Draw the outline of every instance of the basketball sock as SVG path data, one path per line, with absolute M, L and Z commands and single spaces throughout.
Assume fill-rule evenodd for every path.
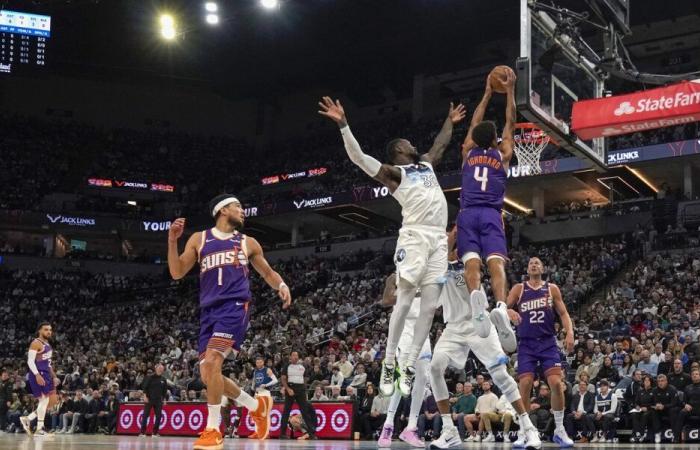
M 394 364 L 398 342 L 403 332 L 404 325 L 416 292 L 416 287 L 404 280 L 400 278 L 397 293 L 397 301 L 390 316 L 388 333 L 386 347 L 386 354 L 385 359 L 387 362 L 387 366 L 392 367 Z
M 258 400 L 252 397 L 241 389 L 240 395 L 234 399 L 236 403 L 246 408 L 251 412 L 257 411 L 258 406 Z
M 219 430 L 219 424 L 221 417 L 221 404 L 211 405 L 213 404 L 208 404 L 208 413 L 206 429 L 214 429 Z
M 384 426 L 394 426 L 394 417 L 401 399 L 401 393 L 399 389 L 396 389 L 390 399 L 389 405 L 387 410 L 387 414 Z
M 442 429 L 448 431 L 455 428 L 452 418 L 451 414 L 449 413 L 447 414 L 441 414 L 442 422 Z
M 411 414 L 408 421 L 407 429 L 411 429 L 413 430 L 417 429 L 418 414 Z M 422 400 L 421 403 L 422 405 Z
M 40 431 L 44 429 L 44 420 L 38 420 L 37 422 L 37 426 L 35 432 L 36 432 Z
M 556 430 L 560 430 L 564 429 L 563 421 L 564 419 L 564 410 L 558 411 L 553 411 L 553 412 L 555 424 L 555 428 Z
M 27 418 L 28 418 L 30 422 L 37 418 L 37 416 L 36 411 L 34 411 L 28 415 Z
M 532 429 L 535 427 L 532 423 L 528 413 L 526 412 L 519 415 L 519 423 L 523 430 L 527 431 Z

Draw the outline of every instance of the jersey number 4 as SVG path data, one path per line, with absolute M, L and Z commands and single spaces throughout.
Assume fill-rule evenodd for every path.
M 481 191 L 486 191 L 487 184 L 488 180 L 488 168 L 486 167 L 480 167 L 476 166 L 474 172 L 474 179 L 481 183 Z
M 545 311 L 530 311 L 530 323 L 544 323 Z

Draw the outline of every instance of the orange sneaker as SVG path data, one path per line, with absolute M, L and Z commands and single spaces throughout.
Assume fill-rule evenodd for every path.
M 272 407 L 272 399 L 268 396 L 260 396 L 258 399 L 258 408 L 253 412 L 251 412 L 251 416 L 255 424 L 255 434 L 257 435 L 257 439 L 263 440 L 269 438 L 270 424 L 270 414 Z
M 223 450 L 224 445 L 223 444 L 224 440 L 219 430 L 217 429 L 205 429 L 200 435 L 194 445 L 194 450 Z
M 257 431 L 255 431 L 247 437 L 249 438 L 247 439 L 258 439 L 258 436 Z

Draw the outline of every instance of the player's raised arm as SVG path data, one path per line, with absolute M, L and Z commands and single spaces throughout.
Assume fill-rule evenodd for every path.
M 269 286 L 278 291 L 279 296 L 283 302 L 283 309 L 289 308 L 292 300 L 289 288 L 280 275 L 275 271 L 271 267 L 264 256 L 262 248 L 258 242 L 252 237 L 246 236 L 248 252 L 249 250 L 248 258 L 250 262 L 255 269 L 266 282 Z
M 201 238 L 201 232 L 194 233 L 188 240 L 182 254 L 178 254 L 178 239 L 183 235 L 185 223 L 185 218 L 177 218 L 171 225 L 168 237 L 168 268 L 173 279 L 177 280 L 182 278 L 190 271 L 197 261 L 197 251 Z
M 507 297 L 506 303 L 508 310 L 509 319 L 517 326 L 520 322 L 520 315 L 513 309 L 522 294 L 523 288 L 523 283 L 516 283 L 511 289 Z
M 399 169 L 391 165 L 381 163 L 371 156 L 364 153 L 359 144 L 353 135 L 348 124 L 344 109 L 337 99 L 334 103 L 331 98 L 326 96 L 319 103 L 320 109 L 318 113 L 338 123 L 347 153 L 351 161 L 371 177 L 388 187 L 392 193 L 397 189 L 401 181 L 401 173 Z
M 553 300 L 553 305 L 561 319 L 562 325 L 566 332 L 565 345 L 567 353 L 572 353 L 574 348 L 574 337 L 573 324 L 562 297 L 560 289 L 557 285 L 550 283 L 550 290 Z
M 472 140 L 472 132 L 474 127 L 483 121 L 484 115 L 492 94 L 492 89 L 487 78 L 487 80 L 483 97 L 475 109 L 471 121 L 468 132 L 462 147 L 462 153 L 463 159 L 466 159 L 467 153 L 478 145 Z
M 501 151 L 503 164 L 507 167 L 512 157 L 514 148 L 514 130 L 516 119 L 515 87 L 516 75 L 511 69 L 507 73 L 506 80 L 504 83 L 506 90 L 506 103 L 505 124 L 502 135 L 502 141 L 498 149 Z
M 451 140 L 453 132 L 454 125 L 463 120 L 466 115 L 466 108 L 461 103 L 455 107 L 451 102 L 447 117 L 440 131 L 436 137 L 431 148 L 426 154 L 422 155 L 422 159 L 430 163 L 435 167 L 441 160 L 445 151 Z

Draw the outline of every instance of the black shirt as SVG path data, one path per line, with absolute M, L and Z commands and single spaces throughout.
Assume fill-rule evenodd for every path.
M 672 372 L 668 374 L 668 380 L 670 385 L 674 386 L 677 390 L 682 391 L 692 382 L 690 375 L 686 373 L 682 372 L 679 374 Z
M 12 400 L 13 386 L 13 382 L 9 379 L 5 381 L 0 381 L 0 403 L 6 407 L 6 402 L 10 401 Z
M 684 397 L 685 404 L 690 404 L 695 411 L 700 411 L 700 383 L 696 384 L 694 383 L 687 386 L 684 391 L 685 394 Z
M 652 407 L 654 404 L 654 396 L 652 388 L 651 390 L 639 389 L 636 394 L 634 403 L 636 407 Z
M 663 405 L 665 410 L 672 407 L 678 406 L 678 402 L 677 389 L 670 384 L 666 389 L 661 389 L 657 387 L 653 389 L 654 402 L 655 404 L 659 403 Z
M 167 382 L 164 377 L 155 374 L 145 378 L 143 382 L 143 390 L 148 399 L 149 403 L 161 403 L 166 396 L 167 392 Z

